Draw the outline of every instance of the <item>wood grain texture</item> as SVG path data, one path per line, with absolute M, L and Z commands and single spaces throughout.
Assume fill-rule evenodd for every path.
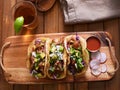
M 1 39 L 2 41 L 1 37 L 2 39 L 2 26 L 3 14 L 3 0 L 1 0 L 0 3 L 0 9 L 1 7 L 0 12 L 0 47 L 2 46 L 1 42 L 2 43 Z M 1 47 L 0 49 L 1 51 Z
M 49 90 L 47 89 L 52 90 L 57 90 L 58 83 L 57 85 L 57 83 L 55 84 L 44 84 L 44 89 L 42 90 Z
M 44 22 L 43 24 L 44 20 L 44 13 L 38 11 L 37 14 L 38 12 L 38 21 L 39 23 L 36 29 L 31 31 L 32 32 L 28 31 L 29 33 L 27 34 L 40 34 L 44 33 Z M 29 85 L 29 86 L 28 90 L 43 90 L 43 86 L 44 85 L 40 84 L 35 85 L 37 84 L 33 85 Z M 26 90 L 27 90 L 27 89 L 26 88 Z
M 61 12 L 61 7 L 59 2 L 59 32 L 74 32 L 74 25 L 66 25 L 64 22 L 64 16 L 62 10 Z M 64 84 L 59 84 L 58 86 L 58 90 L 74 90 L 74 83 L 68 83 Z
M 45 30 L 44 28 L 45 32 L 45 33 L 49 33 L 58 32 L 58 7 L 57 3 L 58 3 L 57 1 L 53 8 L 52 7 L 49 11 L 45 13 L 45 18 L 44 16 L 45 22 L 44 21 L 45 28 L 44 26 Z
M 44 89 L 43 85 L 37 84 L 33 85 L 29 85 L 29 90 L 43 90 Z M 27 90 L 27 89 L 26 88 L 26 90 Z
M 108 20 L 97 22 L 88 23 L 84 24 L 66 25 L 65 24 L 63 20 L 63 14 L 61 13 L 61 9 L 59 4 L 59 0 L 56 0 L 55 6 L 50 10 L 49 11 L 44 13 L 40 12 L 38 13 L 39 17 L 39 25 L 37 29 L 32 31 L 27 31 L 21 34 L 33 34 L 59 32 L 65 32 L 82 31 L 97 31 L 102 30 L 110 32 L 112 35 L 115 47 L 117 59 L 120 60 L 120 30 L 120 20 L 116 19 Z M 49 90 L 83 90 L 119 90 L 120 88 L 120 80 L 119 76 L 120 74 L 120 70 L 118 71 L 113 79 L 109 81 L 95 82 L 89 82 L 89 84 L 85 83 L 74 83 L 76 84 L 71 83 L 59 84 L 43 85 L 39 84 L 40 85 L 11 85 L 6 82 L 3 75 L 2 71 L 0 69 L 0 90 Z M 8 22 L 10 18 L 9 15 L 10 8 L 16 3 L 16 0 L 5 0 L 0 0 L 0 49 L 6 37 L 13 35 L 15 35 L 14 30 L 9 26 L 13 26 L 11 25 L 13 24 Z M 23 1 L 21 0 L 17 0 L 18 1 Z M 1 16 L 2 14 L 2 18 Z
M 56 2 L 53 8 L 52 8 L 47 12 L 44 13 L 44 33 L 47 33 L 58 32 L 58 4 L 57 3 L 59 2 Z M 47 85 L 43 85 L 44 87 L 43 86 L 44 90 L 49 90 L 47 89 L 52 90 L 56 90 L 57 89 L 57 85 L 59 84 L 52 85 L 54 84 L 51 84 Z
M 2 28 L 3 26 L 2 31 L 3 29 L 2 34 L 2 41 L 4 41 L 6 37 L 13 35 L 14 35 L 14 30 L 11 30 L 12 26 L 11 19 L 10 13 L 11 15 L 11 8 L 13 4 L 12 5 L 10 0 L 5 0 L 4 2 L 3 15 L 3 24 Z M 4 23 L 5 23 L 5 24 L 4 25 Z
M 120 38 L 120 26 L 119 25 L 120 23 L 117 22 L 119 22 L 118 19 L 113 19 L 111 20 L 105 21 L 104 24 L 104 30 L 110 32 L 111 33 L 113 38 L 112 37 L 113 40 L 116 52 L 115 52 L 118 59 L 119 61 L 120 59 L 120 40 L 119 42 Z M 106 90 L 119 90 L 120 88 L 120 84 L 119 86 L 120 80 L 119 76 L 120 74 L 120 69 L 119 69 L 114 78 L 115 79 L 109 80 L 111 81 L 106 82 Z
M 0 90 L 13 90 L 13 85 L 8 84 L 8 83 L 5 79 L 3 75 L 4 74 L 0 74 Z M 0 72 L 2 73 L 1 70 Z
M 96 22 L 90 23 L 88 25 L 88 31 L 103 31 L 103 21 L 98 21 L 100 22 Z
M 11 35 L 13 35 L 13 31 L 9 28 L 11 28 L 10 25 L 11 27 L 10 20 L 10 10 L 12 6 L 11 2 L 10 1 L 12 0 L 1 0 L 0 3 L 1 3 L 0 7 L 1 5 L 1 9 L 2 11 L 1 12 L 2 16 L 1 14 L 2 19 L 1 17 L 2 24 L 1 28 L 2 27 L 0 31 L 1 35 L 0 35 L 1 37 L 0 40 L 1 38 L 0 42 L 1 40 L 0 45 L 0 47 L 3 43 L 3 42 L 5 39 L 6 38 Z M 3 75 L 2 69 L 1 71 L 0 69 L 0 71 L 2 74 L 0 74 L 0 79 L 1 77 L 0 82 L 0 90 L 13 90 L 13 85 L 8 84 L 5 79 Z
M 120 25 L 119 27 L 120 23 L 120 18 L 118 18 L 118 27 L 119 35 L 118 33 L 119 38 L 118 39 L 120 40 L 120 30 L 119 32 L 120 28 Z M 120 62 L 120 55 L 119 57 L 120 53 L 120 43 L 119 41 L 119 46 L 118 44 L 119 49 L 117 53 L 118 53 L 117 56 L 119 60 L 119 64 Z M 120 82 L 116 82 L 119 84 Z M 120 84 L 119 87 L 117 88 L 120 88 Z M 120 70 L 120 68 L 119 70 L 118 73 Z M 116 78 L 117 78 L 117 77 L 116 76 Z M 119 81 L 120 81 L 120 80 L 119 79 Z
M 6 77 L 7 80 L 11 83 L 27 83 L 25 84 L 30 83 L 49 83 L 53 82 L 55 80 L 50 80 L 46 78 L 47 79 L 40 79 L 38 80 L 34 78 L 30 75 L 29 70 L 26 65 L 27 54 L 27 50 L 28 46 L 32 40 L 38 37 L 49 37 L 54 39 L 55 38 L 64 37 L 68 35 L 74 34 L 74 35 L 77 33 L 61 33 L 61 34 L 56 33 L 54 33 L 49 34 L 40 34 L 36 35 L 22 36 L 13 36 L 6 39 L 6 42 L 10 42 L 11 43 L 9 47 L 4 50 L 3 57 L 3 62 L 6 69 L 8 73 L 12 74 L 11 75 L 10 77 Z M 93 76 L 91 73 L 91 71 L 89 67 L 88 68 L 85 74 L 83 75 L 85 76 L 79 77 L 75 77 L 75 81 L 77 82 L 86 81 L 93 81 L 104 80 L 108 80 L 112 78 L 111 76 L 110 76 L 106 73 L 104 73 L 100 75 L 97 77 Z M 100 50 L 102 52 L 106 53 L 107 57 L 107 61 L 105 62 L 108 68 L 107 67 L 107 71 L 115 70 L 113 69 L 114 65 L 111 59 L 109 49 L 107 46 L 102 46 Z M 78 35 L 80 35 L 86 39 L 90 36 L 98 32 L 86 32 L 88 33 L 82 32 L 78 32 Z M 67 77 L 63 80 L 55 81 L 56 82 L 70 82 L 74 81 L 71 79 L 74 77 L 70 77 L 68 74 Z M 103 33 L 105 32 L 101 32 L 99 33 Z
M 58 2 L 58 0 L 56 1 L 59 3 L 57 3 L 59 8 L 58 9 L 58 30 L 59 34 L 61 32 L 73 32 L 73 26 L 71 25 L 72 26 L 68 25 L 64 25 L 64 18 L 60 4 L 60 2 Z M 58 84 L 57 90 L 72 90 L 73 88 L 73 84 L 71 83 L 61 83 L 63 84 Z
M 2 38 L 1 40 L 2 36 L 2 25 L 3 13 L 3 1 L 1 0 L 0 3 L 0 49 L 1 51 L 2 42 Z M 0 78 L 3 78 L 2 77 L 2 71 L 0 66 Z M 0 80 L 1 83 L 1 79 Z
M 104 30 L 103 21 L 100 21 L 98 22 L 89 23 L 88 25 L 88 31 L 103 31 Z M 88 88 L 89 86 L 89 90 L 97 90 L 95 89 L 100 90 L 106 90 L 105 85 L 106 84 L 105 81 L 102 81 L 98 82 L 90 82 Z
M 77 32 L 87 32 L 88 30 L 88 24 L 77 24 L 75 25 L 74 26 L 74 31 Z
M 88 24 L 77 24 L 75 25 L 74 26 L 74 31 L 77 32 L 84 32 L 88 30 Z M 74 83 L 74 89 L 77 90 L 88 90 L 88 82 L 83 82 L 79 83 Z
M 16 84 L 18 85 L 14 85 L 14 89 L 12 90 L 28 90 L 28 85 L 22 85 Z
M 88 83 L 87 82 L 84 82 L 80 83 L 75 83 L 75 87 L 74 90 L 89 90 L 88 87 Z
M 14 90 L 28 90 L 28 85 L 20 85 L 18 84 L 18 85 L 13 85 L 14 88 L 13 88 Z M 14 2 L 14 6 L 15 4 L 23 0 L 12 0 L 12 2 Z M 24 33 L 27 34 L 29 33 L 28 31 L 23 31 L 21 32 L 21 35 Z M 11 30 L 13 30 L 14 31 L 14 22 L 12 22 L 12 27 Z M 15 32 L 14 32 L 14 35 L 17 35 L 17 34 L 15 34 Z M 15 2 L 14 1 L 15 1 Z M 12 3 L 13 4 L 13 3 Z

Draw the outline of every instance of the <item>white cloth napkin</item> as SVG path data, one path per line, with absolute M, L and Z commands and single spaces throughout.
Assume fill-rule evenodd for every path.
M 120 15 L 120 0 L 60 0 L 64 15 L 64 19 L 65 23 L 70 24 L 78 23 L 83 22 L 88 22 L 93 21 L 106 19 L 110 18 L 119 17 Z

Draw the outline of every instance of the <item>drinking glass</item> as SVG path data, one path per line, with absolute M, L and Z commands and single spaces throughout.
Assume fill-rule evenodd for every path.
M 23 27 L 27 28 L 29 30 L 35 29 L 38 25 L 38 20 L 37 11 L 33 3 L 29 1 L 19 1 L 21 2 L 17 2 L 12 8 L 12 21 L 14 22 L 17 17 L 23 16 L 24 18 L 24 22 Z

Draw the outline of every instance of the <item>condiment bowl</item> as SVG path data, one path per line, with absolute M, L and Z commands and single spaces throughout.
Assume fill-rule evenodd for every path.
M 96 52 L 100 49 L 101 45 L 101 41 L 98 37 L 94 36 L 89 36 L 91 37 L 88 37 L 86 41 L 87 43 L 87 47 L 88 51 L 92 52 Z

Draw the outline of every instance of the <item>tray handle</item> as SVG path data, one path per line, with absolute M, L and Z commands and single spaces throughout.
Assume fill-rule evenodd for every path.
M 115 60 L 113 61 L 116 65 L 115 68 L 116 69 L 107 73 L 112 76 L 116 73 L 115 72 L 119 69 L 119 64 L 118 60 L 115 55 L 114 55 L 111 47 L 112 47 L 110 39 L 106 37 L 107 42 L 108 40 L 109 48 L 111 55 L 112 60 Z
M 11 74 L 7 73 L 6 69 L 3 64 L 3 55 L 4 49 L 8 47 L 8 45 L 9 47 L 11 43 L 10 42 L 6 42 L 2 47 L 1 49 L 0 56 L 0 63 L 1 67 L 3 70 L 5 74 L 5 76 L 11 76 Z

